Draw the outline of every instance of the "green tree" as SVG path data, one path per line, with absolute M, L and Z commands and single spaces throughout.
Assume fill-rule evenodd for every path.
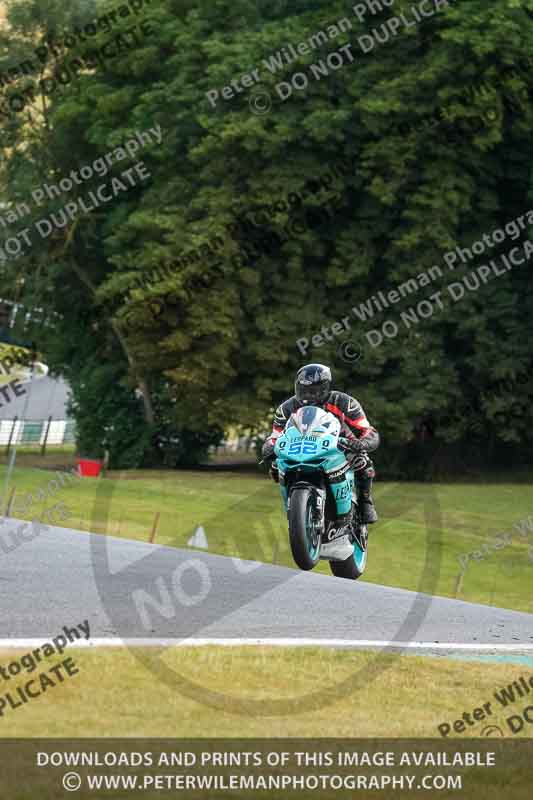
M 451 272 L 393 309 L 360 323 L 350 311 L 380 290 L 385 292 L 443 262 L 443 255 L 457 246 L 466 247 L 528 210 L 532 157 L 529 61 L 533 32 L 526 2 L 452 4 L 363 54 L 358 44 L 398 12 L 409 16 L 412 3 L 403 0 L 361 21 L 343 2 L 266 3 L 249 0 L 192 3 L 152 0 L 149 15 L 157 34 L 102 68 L 89 71 L 47 104 L 39 122 L 14 122 L 7 126 L 5 182 L 10 198 L 26 196 L 30 184 L 88 162 L 138 131 L 159 124 L 164 135 L 161 145 L 141 154 L 151 174 L 150 182 L 59 231 L 25 262 L 25 291 L 48 297 L 66 326 L 94 337 L 95 365 L 106 352 L 119 367 L 121 392 L 142 394 L 145 425 L 159 426 L 210 438 L 232 423 L 261 428 L 272 406 L 288 394 L 297 365 L 310 359 L 331 362 L 339 385 L 360 397 L 387 442 L 410 456 L 420 430 L 435 443 L 455 441 L 461 451 L 469 441 L 477 453 L 516 452 L 517 444 L 531 446 L 531 385 L 521 379 L 531 371 L 531 303 L 526 265 L 407 328 L 373 349 L 365 334 L 461 275 Z M 343 360 L 337 339 L 301 353 L 295 343 L 348 314 L 352 337 L 364 352 L 358 361 Z M 347 17 L 351 27 L 271 74 L 263 62 L 290 44 L 295 46 Z M 211 106 L 206 93 L 258 68 L 261 83 Z M 42 28 L 41 2 L 22 2 L 36 28 L 19 28 L 16 35 L 28 45 Z M 314 79 L 310 68 L 348 43 L 343 67 Z M 297 71 L 309 77 L 307 88 L 281 101 L 279 83 L 289 84 Z M 159 449 L 152 447 L 143 457 L 152 464 Z M 260 114 L 267 92 L 272 110 Z M 329 189 L 316 179 L 332 177 Z

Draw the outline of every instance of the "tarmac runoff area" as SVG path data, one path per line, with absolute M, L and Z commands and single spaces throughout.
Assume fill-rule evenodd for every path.
M 77 647 L 128 646 L 313 646 L 375 650 L 388 649 L 409 654 L 533 664 L 533 615 L 373 584 L 347 581 L 324 575 L 209 554 L 202 551 L 177 549 L 50 526 L 37 538 L 0 559 L 0 603 L 10 611 L 0 619 L 0 648 L 33 648 L 76 619 L 87 619 L 91 628 L 91 639 L 75 643 Z

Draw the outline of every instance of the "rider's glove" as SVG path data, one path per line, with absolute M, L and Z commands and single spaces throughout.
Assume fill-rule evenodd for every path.
M 363 442 L 356 438 L 349 438 L 341 437 L 338 441 L 338 448 L 342 451 L 346 453 L 354 454 L 358 454 L 364 452 L 365 448 Z
M 264 461 L 272 460 L 276 458 L 274 451 L 274 443 L 269 439 L 263 444 L 262 451 L 262 456 Z

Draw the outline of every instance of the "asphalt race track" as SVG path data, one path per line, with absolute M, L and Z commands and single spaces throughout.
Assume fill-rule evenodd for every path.
M 0 552 L 0 602 L 3 610 L 0 623 L 0 647 L 8 640 L 33 639 L 43 642 L 59 633 L 64 626 L 74 626 L 87 619 L 90 624 L 91 644 L 106 644 L 102 640 L 120 639 L 183 640 L 199 643 L 210 639 L 271 641 L 278 644 L 319 640 L 337 646 L 378 646 L 382 643 L 410 643 L 410 648 L 450 655 L 458 644 L 472 651 L 527 653 L 533 652 L 533 615 L 397 589 L 223 557 L 196 550 L 183 550 L 51 527 L 34 540 L 21 543 L 11 552 Z M 2 538 L 17 520 L 3 520 L 0 529 Z

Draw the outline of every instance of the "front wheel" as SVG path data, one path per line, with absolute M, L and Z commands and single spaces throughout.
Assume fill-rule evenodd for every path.
M 289 536 L 292 553 L 295 562 L 301 570 L 312 570 L 319 560 L 321 539 L 320 524 L 316 520 L 315 496 L 310 488 L 298 488 L 291 493 L 288 519 L 289 523 Z
M 366 526 L 362 526 L 359 535 L 354 538 L 352 555 L 344 561 L 329 561 L 331 572 L 337 577 L 354 580 L 356 580 L 361 577 L 366 567 L 367 559 L 368 536 Z

